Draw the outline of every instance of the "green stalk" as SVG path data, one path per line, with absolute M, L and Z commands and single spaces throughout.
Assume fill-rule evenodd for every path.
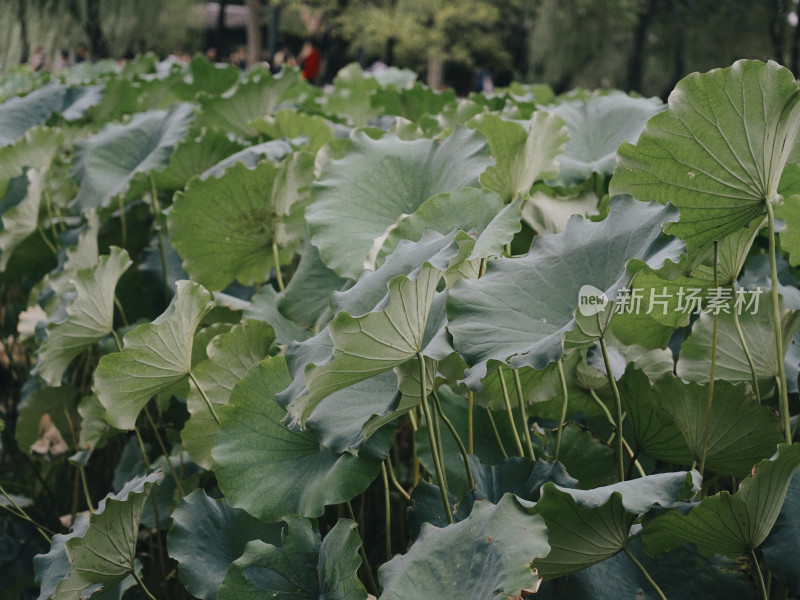
M 774 325 L 780 385 L 779 394 L 779 407 L 786 439 L 786 443 L 791 444 L 792 440 L 788 399 L 784 361 L 784 352 L 781 327 L 781 319 L 778 290 L 779 285 L 777 272 L 774 213 L 771 203 L 768 199 L 766 204 L 768 219 L 768 231 L 769 255 L 772 289 L 773 326 Z
M 148 470 L 152 469 L 148 458 L 144 442 L 139 429 L 135 425 L 134 430 L 139 446 L 141 455 L 144 462 Z
M 749 366 L 753 383 L 753 389 L 757 399 L 758 404 L 762 404 L 755 365 L 743 332 L 738 315 L 738 310 L 733 310 L 732 313 L 735 327 L 744 353 Z M 736 296 L 736 283 L 734 282 L 732 286 L 733 295 Z
M 275 268 L 278 287 L 281 292 L 285 289 L 280 267 L 279 253 L 279 249 L 277 243 L 273 240 L 272 247 L 273 257 Z
M 364 570 L 366 571 L 369 585 L 373 594 L 377 596 L 379 593 L 368 559 L 364 546 L 364 542 L 359 530 L 358 534 L 361 539 L 361 543 L 359 546 L 359 553 L 362 559 Z M 346 504 L 350 518 L 355 524 L 358 529 L 358 521 L 355 516 L 351 503 L 347 500 Z
M 474 396 L 471 390 L 468 393 L 468 446 L 469 454 L 474 454 L 474 446 L 473 442 L 474 438 L 474 421 L 473 417 L 474 401 Z
M 457 444 L 462 455 L 465 466 L 466 473 L 470 490 L 474 490 L 475 486 L 474 478 L 471 469 L 466 448 L 452 423 L 445 414 L 442 408 L 441 403 L 435 390 L 433 393 L 434 402 L 438 415 L 445 424 Z
M 589 392 L 590 396 L 603 411 L 609 423 L 616 429 L 616 425 L 614 419 L 609 410 L 596 393 L 594 389 L 590 389 Z M 623 447 L 630 458 L 633 459 L 634 453 L 632 449 L 623 437 Z M 641 477 L 645 477 L 646 473 L 638 460 L 634 460 L 634 465 Z M 616 430 L 611 435 L 609 441 L 606 443 L 610 444 L 616 436 Z
M 154 433 L 160 448 L 166 460 L 168 468 L 175 482 L 181 497 L 186 495 L 179 478 L 170 459 L 170 455 L 167 450 L 164 442 L 149 411 L 147 405 L 145 405 L 144 410 L 146 418 Z
M 52 532 L 32 519 L 13 499 L 0 484 L 0 492 L 12 506 L 14 510 L 9 507 L 4 505 L 0 505 L 1 506 L 13 514 L 27 521 L 35 527 L 40 534 L 50 545 L 52 539 L 44 532 L 48 531 Z
M 617 438 L 618 476 L 621 483 L 625 478 L 624 459 L 624 450 L 622 430 L 623 423 L 622 406 L 620 394 L 614 376 L 604 336 L 600 336 L 599 340 L 607 374 L 608 379 L 611 387 L 615 402 L 616 415 L 615 426 L 616 426 Z
M 518 371 L 517 368 L 512 369 L 521 417 L 523 424 L 523 431 L 529 458 L 532 460 L 536 460 L 530 435 L 530 428 L 529 428 L 525 401 Z
M 557 362 L 557 368 L 562 389 L 562 409 L 558 427 L 553 458 L 554 463 L 558 461 L 562 437 L 563 425 L 566 418 L 568 407 L 568 391 L 563 366 L 562 360 L 559 358 Z
M 497 368 L 499 376 L 505 405 L 511 425 L 511 427 L 518 453 L 520 457 L 524 456 L 524 452 L 521 441 L 514 422 L 508 391 L 504 377 L 502 366 L 499 364 Z
M 384 463 L 381 463 L 381 470 L 384 490 L 385 512 L 386 516 L 385 521 L 385 538 L 387 561 L 392 559 L 391 525 L 391 502 L 388 476 L 386 467 Z
M 125 209 L 122 195 L 118 195 L 118 201 L 120 214 L 121 234 L 121 247 L 124 249 L 127 243 L 127 229 L 126 222 Z
M 438 445 L 434 432 L 434 424 L 427 397 L 425 363 L 422 354 L 417 354 L 420 366 L 420 380 L 423 412 L 427 423 L 427 429 L 430 446 L 444 510 L 448 523 L 454 523 L 447 492 L 447 485 L 442 463 L 437 449 Z
M 487 416 L 497 442 L 502 455 L 504 459 L 508 459 L 508 454 L 505 448 L 493 417 L 491 410 L 487 407 L 486 410 Z
M 149 177 L 150 181 L 153 214 L 155 222 L 155 228 L 158 240 L 162 270 L 162 284 L 165 304 L 169 302 L 170 294 L 168 279 L 168 272 L 166 250 L 163 233 L 161 225 L 161 220 L 162 216 L 158 199 L 157 190 L 152 172 Z
M 199 383 L 191 372 L 189 372 L 189 378 L 194 384 L 198 391 L 201 395 L 217 425 L 219 425 L 220 421 L 218 416 L 210 400 L 202 388 Z
M 78 466 L 83 491 L 88 508 L 91 513 L 95 513 L 95 509 L 91 500 L 90 494 L 88 489 L 88 485 L 86 477 L 85 470 L 83 466 Z
M 143 592 L 149 600 L 157 600 L 150 592 L 145 585 L 140 576 L 136 573 L 135 569 L 131 572 Z
M 699 472 L 701 476 L 704 474 L 708 443 L 710 435 L 711 415 L 715 378 L 718 325 L 718 313 L 716 310 L 713 315 L 711 358 L 708 393 L 705 419 L 700 461 Z M 718 252 L 718 244 L 715 239 L 714 244 L 714 283 L 715 289 L 718 289 L 718 276 L 717 272 Z
M 116 294 L 114 296 L 114 303 L 120 313 L 120 317 L 122 321 L 124 326 L 127 327 L 129 323 L 128 322 L 124 309 Z
M 637 567 L 644 577 L 653 588 L 661 600 L 667 600 L 666 596 L 647 571 L 644 566 L 633 554 L 626 546 L 624 552 L 636 567 Z
M 750 549 L 750 554 L 754 564 L 757 577 L 763 600 L 768 600 L 769 596 L 766 590 L 765 583 L 761 569 L 757 558 L 753 549 Z
M 387 457 L 385 462 L 387 467 L 389 477 L 392 483 L 397 490 L 407 501 L 411 501 L 411 497 L 408 493 L 402 486 L 397 479 L 393 469 L 390 457 Z

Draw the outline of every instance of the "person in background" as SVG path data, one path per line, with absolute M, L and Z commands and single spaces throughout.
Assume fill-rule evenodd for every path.
M 79 44 L 76 50 L 75 57 L 75 62 L 80 63 L 86 61 L 92 61 L 87 47 L 85 44 Z
M 58 71 L 65 68 L 69 66 L 69 56 L 67 50 L 62 49 L 56 53 L 53 62 L 53 70 Z
M 36 72 L 47 69 L 47 61 L 41 46 L 37 45 L 29 61 L 29 66 Z
M 302 69 L 302 77 L 311 83 L 315 83 L 320 74 L 321 62 L 321 55 L 317 47 L 308 39 L 304 44 L 297 58 L 298 63 Z

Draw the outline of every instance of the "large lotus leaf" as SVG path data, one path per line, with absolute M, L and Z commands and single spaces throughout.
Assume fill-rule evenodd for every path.
M 477 185 L 479 175 L 492 163 L 487 142 L 479 133 L 459 127 L 442 143 L 426 139 L 403 141 L 393 135 L 386 135 L 375 141 L 363 132 L 354 134 L 342 159 L 328 161 L 323 168 L 321 178 L 312 188 L 313 201 L 305 212 L 312 241 L 319 249 L 323 262 L 341 276 L 356 279 L 360 274 L 375 239 L 381 236 L 404 214 L 412 214 L 429 198 L 438 194 Z M 348 244 L 340 243 L 347 238 Z
M 284 517 L 287 528 L 282 545 L 266 543 L 259 541 L 249 543 L 241 557 L 232 564 L 219 591 L 219 600 L 258 600 L 264 598 L 276 598 L 282 600 L 367 600 L 367 591 L 356 575 L 362 559 L 358 555 L 361 542 L 356 529 L 356 524 L 346 519 L 339 520 L 321 542 L 317 526 L 307 519 L 295 516 Z
M 556 158 L 563 152 L 569 136 L 562 117 L 537 110 L 525 126 L 517 122 L 506 120 L 496 114 L 486 114 L 476 117 L 473 124 L 488 140 L 497 163 L 486 170 L 480 177 L 481 185 L 485 188 L 496 192 L 509 201 L 520 194 L 527 194 L 535 181 L 555 178 L 559 171 L 559 162 Z
M 631 194 L 640 199 L 670 202 L 680 210 L 680 220 L 668 230 L 684 240 L 691 260 L 699 260 L 710 244 L 762 217 L 765 212 L 765 202 L 774 201 L 782 171 L 794 146 L 800 124 L 800 92 L 791 71 L 773 62 L 765 63 L 741 59 L 728 68 L 714 70 L 704 74 L 694 73 L 681 80 L 670 95 L 668 109 L 649 120 L 635 146 L 625 142 L 618 151 L 618 167 L 610 185 L 610 194 Z
M 203 92 L 213 96 L 222 94 L 236 84 L 241 73 L 234 65 L 223 65 L 212 63 L 204 56 L 197 54 L 191 60 L 189 64 L 189 76 L 183 85 L 176 86 L 175 92 L 187 100 L 191 100 L 196 95 Z
M 782 437 L 779 419 L 771 408 L 757 404 L 745 384 L 734 385 L 726 381 L 716 381 L 714 388 L 706 460 L 707 468 L 718 473 L 742 477 L 758 461 L 771 455 Z M 668 415 L 681 432 L 694 459 L 701 460 L 708 400 L 708 387 L 692 383 L 687 383 L 676 377 L 668 376 L 659 380 L 653 387 L 650 399 Z
M 542 109 L 559 116 L 566 122 L 569 138 L 562 155 L 558 157 L 559 172 L 554 184 L 566 186 L 574 185 L 590 178 L 593 173 L 612 175 L 616 167 L 616 151 L 623 142 L 635 143 L 648 120 L 666 107 L 659 98 L 633 98 L 620 92 L 586 99 L 569 100 Z
M 61 130 L 47 127 L 36 127 L 28 130 L 15 144 L 0 148 L 0 195 L 4 194 L 9 179 L 23 175 L 23 167 L 31 167 L 37 169 L 47 169 L 56 154 L 61 148 L 64 141 L 64 134 Z
M 200 98 L 201 112 L 200 121 L 204 124 L 213 126 L 236 134 L 246 138 L 258 137 L 259 131 L 250 125 L 253 120 L 270 115 L 283 103 L 296 99 L 311 87 L 300 76 L 299 70 L 285 69 L 280 75 L 273 77 L 268 72 L 260 71 L 248 81 L 241 83 L 232 91 L 220 96 L 211 96 Z
M 277 291 L 270 285 L 265 285 L 251 297 L 249 305 L 245 304 L 243 311 L 243 316 L 251 319 L 264 321 L 270 324 L 274 329 L 277 343 L 285 345 L 308 339 L 312 335 L 309 331 L 300 327 L 291 320 L 286 318 L 279 310 L 277 305 L 281 297 Z M 220 297 L 221 295 L 218 291 L 215 296 Z
M 379 472 L 380 463 L 358 458 L 348 453 L 338 454 L 321 445 L 310 432 L 293 432 L 280 423 L 286 412 L 274 401 L 275 394 L 289 385 L 291 381 L 284 357 L 275 357 L 257 365 L 235 386 L 228 404 L 220 409 L 220 428 L 212 454 L 219 487 L 232 504 L 267 522 L 275 522 L 285 515 L 294 514 L 315 517 L 322 515 L 325 506 L 347 501 L 365 490 Z
M 248 543 L 256 539 L 271 543 L 280 543 L 282 528 L 279 524 L 265 524 L 243 510 L 232 507 L 226 500 L 213 500 L 200 488 L 184 498 L 172 514 L 173 525 L 167 537 L 167 546 L 170 557 L 178 562 L 180 579 L 193 596 L 206 600 L 214 600 L 231 564 L 243 554 Z
M 329 299 L 332 292 L 342 289 L 347 280 L 340 277 L 322 263 L 317 248 L 306 239 L 301 254 L 300 261 L 294 274 L 284 290 L 280 295 L 277 306 L 281 313 L 295 323 L 311 328 L 329 307 Z
M 771 532 L 761 547 L 766 566 L 777 580 L 787 587 L 792 594 L 800 594 L 800 572 L 797 567 L 798 552 L 800 554 L 800 471 L 795 471 L 791 481 L 779 515 Z
M 380 567 L 378 573 L 383 589 L 381 600 L 405 600 L 409 598 L 433 598 L 442 597 L 479 600 L 520 597 L 525 593 L 534 593 L 538 587 L 540 579 L 530 562 L 548 554 L 547 530 L 540 515 L 528 515 L 512 494 L 506 494 L 496 505 L 486 501 L 477 502 L 469 518 L 443 528 L 428 525 L 423 527 L 421 534 L 405 555 L 395 557 Z
M 100 502 L 97 511 L 89 517 L 89 526 L 84 535 L 73 537 L 66 541 L 66 552 L 71 564 L 69 576 L 58 584 L 54 596 L 66 600 L 80 600 L 85 589 L 95 584 L 102 584 L 106 587 L 115 585 L 135 571 L 135 554 L 138 537 L 139 524 L 144 507 L 153 486 L 163 480 L 163 471 L 159 470 L 150 475 L 132 479 L 118 494 L 110 495 Z
M 377 79 L 364 73 L 358 63 L 353 63 L 341 69 L 337 74 L 332 83 L 332 88 L 328 91 L 318 100 L 322 105 L 322 109 L 325 114 L 336 116 L 345 119 L 348 124 L 356 126 L 365 126 L 370 118 L 379 114 L 380 108 L 373 107 L 371 103 L 371 97 L 380 86 Z
M 596 215 L 598 211 L 598 199 L 595 191 L 587 186 L 565 189 L 557 189 L 538 184 L 533 188 L 528 199 L 523 207 L 522 218 L 534 231 L 558 233 L 564 230 L 570 218 L 575 214 L 584 215 Z
M 67 121 L 81 118 L 89 107 L 99 102 L 102 92 L 102 86 L 69 87 L 56 83 L 49 83 L 23 97 L 14 97 L 0 104 L 0 147 L 11 144 L 24 135 L 27 130 L 37 125 L 41 125 L 54 113 L 59 113 Z
M 793 267 L 800 263 L 800 227 L 796 226 L 800 223 L 800 165 L 787 165 L 784 170 L 779 184 L 778 191 L 784 198 L 784 202 L 775 208 L 775 216 L 783 220 L 788 225 L 779 232 L 781 249 L 789 254 L 789 261 Z
M 716 363 L 715 378 L 730 381 L 748 381 L 752 384 L 752 373 L 737 330 L 733 311 L 739 311 L 738 319 L 755 367 L 756 376 L 763 385 L 770 386 L 779 373 L 773 319 L 771 291 L 767 291 L 761 298 L 763 290 L 743 290 L 739 291 L 744 304 L 735 307 L 736 295 L 731 294 L 732 298 L 729 303 L 729 312 L 721 312 L 717 317 Z M 701 383 L 708 383 L 714 324 L 714 317 L 705 311 L 693 326 L 691 335 L 682 344 L 676 368 L 677 375 L 684 379 Z M 796 333 L 796 325 L 784 333 L 790 338 Z M 788 340 L 784 338 L 783 343 L 786 349 Z M 785 312 L 781 301 L 781 314 Z
M 274 332 L 266 322 L 245 319 L 227 332 L 214 337 L 207 347 L 207 359 L 193 367 L 193 375 L 208 399 L 215 408 L 226 404 L 234 385 L 245 376 L 248 369 L 265 358 L 274 339 Z M 219 427 L 199 391 L 193 387 L 187 397 L 187 406 L 190 416 L 181 433 L 184 446 L 195 462 L 204 468 L 210 469 L 213 464 L 211 453 Z
M 643 536 L 644 548 L 649 555 L 654 556 L 664 551 L 668 551 L 686 543 L 695 544 L 704 557 L 718 552 L 734 558 L 755 549 L 764 542 L 778 517 L 793 475 L 800 464 L 800 445 L 790 445 L 780 444 L 776 455 L 753 466 L 753 473 L 744 479 L 735 494 L 724 491 L 705 499 L 685 514 L 677 510 L 671 510 L 644 523 Z
M 38 374 L 50 385 L 57 386 L 61 384 L 62 375 L 73 358 L 111 333 L 113 329 L 113 321 L 115 290 L 118 280 L 132 263 L 126 251 L 116 247 L 112 247 L 109 255 L 101 257 L 95 267 L 88 269 L 81 269 L 74 273 L 74 295 L 66 305 L 64 318 L 49 323 L 46 328 L 47 336 L 40 347 L 37 359 Z
M 636 450 L 665 462 L 684 465 L 693 463 L 694 456 L 684 440 L 682 433 L 670 416 L 669 412 L 664 411 L 654 397 L 651 381 L 645 373 L 629 366 L 618 385 L 623 404 L 623 409 L 627 414 L 626 423 L 633 433 L 626 432 L 626 436 Z
M 290 413 L 303 424 L 318 404 L 331 394 L 400 365 L 424 350 L 441 328 L 444 312 L 443 295 L 436 296 L 437 286 L 451 260 L 458 252 L 454 233 L 444 237 L 431 231 L 420 242 L 403 244 L 376 272 L 366 272 L 354 286 L 346 291 L 332 294 L 331 305 L 336 315 L 327 328 L 332 344 L 331 354 L 327 358 L 306 367 L 304 373 L 305 394 L 291 393 Z M 282 394 L 285 402 L 289 394 Z
M 151 323 L 138 326 L 125 336 L 122 350 L 102 357 L 95 372 L 94 389 L 101 403 L 107 410 L 111 424 L 120 429 L 133 429 L 139 413 L 152 396 L 183 380 L 190 372 L 193 340 L 195 331 L 203 317 L 212 307 L 210 293 L 194 282 L 184 280 L 178 282 L 176 295 L 166 311 Z
M 186 137 L 193 117 L 191 104 L 178 104 L 168 110 L 150 111 L 134 115 L 126 124 L 113 123 L 106 126 L 98 133 L 88 139 L 76 142 L 73 174 L 79 179 L 81 186 L 74 203 L 82 210 L 108 205 L 112 198 L 126 191 L 132 178 L 137 174 L 165 168 L 175 145 Z
M 514 367 L 530 366 L 539 370 L 562 356 L 565 338 L 577 325 L 575 313 L 579 308 L 581 288 L 591 286 L 611 300 L 627 284 L 631 274 L 643 266 L 658 268 L 667 260 L 678 261 L 683 245 L 676 240 L 667 241 L 662 235 L 662 226 L 676 218 L 674 208 L 642 203 L 629 199 L 617 198 L 612 201 L 610 215 L 601 223 L 592 223 L 575 216 L 562 234 L 543 234 L 536 238 L 528 255 L 517 258 L 505 258 L 490 262 L 484 276 L 476 280 L 462 280 L 453 287 L 448 300 L 449 329 L 456 349 L 470 366 L 466 374 L 466 381 L 471 388 L 479 388 L 489 360 L 506 361 Z M 599 333 L 589 330 L 581 341 L 593 341 Z M 587 320 L 600 318 L 589 315 Z
M 380 79 L 382 88 L 375 91 L 372 97 L 372 106 L 378 108 L 382 108 L 384 114 L 395 115 L 416 123 L 423 117 L 427 115 L 439 115 L 448 106 L 453 107 L 457 105 L 457 99 L 453 90 L 438 91 L 428 88 L 418 81 L 411 87 L 406 87 L 387 84 L 385 79 Z
M 706 600 L 725 600 L 732 598 L 753 600 L 753 592 L 744 574 L 736 569 L 736 562 L 718 555 L 705 559 L 691 546 L 682 547 L 653 559 L 647 556 L 642 549 L 641 537 L 637 536 L 631 539 L 627 548 L 644 567 L 649 575 L 656 581 L 667 599 L 702 598 Z M 537 597 L 543 600 L 556 600 L 560 598 L 590 598 L 594 600 L 618 600 L 622 598 L 641 600 L 658 600 L 660 597 L 641 572 L 627 556 L 619 553 L 602 562 L 574 573 L 563 579 L 543 582 Z
M 217 163 L 203 171 L 200 175 L 201 179 L 206 179 L 210 177 L 221 177 L 229 168 L 238 163 L 242 163 L 250 169 L 253 169 L 264 159 L 274 162 L 278 162 L 292 152 L 292 146 L 289 142 L 282 140 L 274 140 L 246 147 L 239 151 L 224 158 Z
M 36 231 L 39 225 L 39 210 L 44 189 L 45 170 L 25 169 L 23 174 L 10 180 L 6 188 L 5 196 L 0 202 L 0 272 L 5 270 L 14 250 L 32 233 Z
M 648 512 L 656 505 L 667 506 L 699 488 L 699 477 L 696 473 L 677 472 L 653 475 L 604 487 L 588 490 L 563 488 L 547 482 L 542 488 L 540 499 L 530 511 L 543 517 L 548 533 L 548 541 L 551 547 L 549 555 L 533 562 L 543 579 L 551 579 L 574 572 L 600 562 L 612 556 L 626 547 L 630 536 L 630 528 L 638 517 Z
M 307 144 L 307 148 L 310 153 L 315 154 L 326 143 L 334 138 L 334 132 L 330 123 L 322 117 L 293 110 L 288 109 L 279 111 L 272 115 L 253 121 L 250 125 L 271 139 L 282 139 L 293 140 L 297 138 L 304 138 Z
M 559 459 L 571 476 L 578 480 L 580 489 L 588 489 L 612 484 L 618 480 L 618 465 L 611 447 L 595 433 L 578 423 L 566 423 L 562 428 L 562 433 Z M 552 455 L 555 444 L 556 431 L 551 429 L 547 433 L 547 452 Z M 552 403 L 554 407 L 561 404 L 560 399 Z M 560 415 L 555 418 L 556 424 Z
M 172 243 L 184 259 L 183 267 L 193 278 L 211 289 L 220 290 L 236 279 L 243 284 L 259 283 L 268 280 L 271 268 L 276 267 L 273 257 L 272 244 L 276 243 L 283 248 L 281 263 L 292 257 L 292 249 L 284 246 L 299 241 L 303 232 L 295 232 L 287 225 L 290 215 L 280 210 L 278 199 L 272 192 L 279 169 L 267 161 L 252 170 L 241 164 L 233 165 L 221 178 L 194 179 L 184 191 L 177 194 L 168 218 L 168 224 Z

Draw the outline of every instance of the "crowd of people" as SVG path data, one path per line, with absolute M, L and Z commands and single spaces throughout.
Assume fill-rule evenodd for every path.
M 61 49 L 55 52 L 52 58 L 45 54 L 42 46 L 37 45 L 30 57 L 28 64 L 35 72 L 46 70 L 58 71 L 77 63 L 92 60 L 87 45 L 79 44 L 72 53 L 65 49 Z

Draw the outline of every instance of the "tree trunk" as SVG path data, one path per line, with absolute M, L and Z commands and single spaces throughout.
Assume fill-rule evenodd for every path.
M 429 52 L 428 59 L 428 86 L 434 90 L 440 90 L 443 84 L 444 66 L 444 58 L 442 52 L 438 49 L 434 48 Z
M 20 43 L 21 47 L 20 62 L 22 64 L 26 64 L 29 59 L 29 43 L 27 31 L 27 0 L 18 0 L 17 5 L 17 11 L 20 28 Z
M 787 21 L 787 8 L 783 0 L 774 0 L 775 10 L 770 21 L 770 37 L 773 47 L 773 57 L 779 64 L 783 64 L 784 58 L 784 46 Z
M 800 24 L 794 26 L 794 35 L 792 40 L 790 62 L 791 68 L 796 78 L 800 68 Z
M 247 32 L 247 61 L 249 67 L 261 61 L 262 43 L 261 20 L 261 0 L 247 0 L 246 3 L 248 9 Z
M 215 37 L 215 48 L 216 46 L 218 60 L 222 60 L 228 56 L 228 52 L 226 46 L 226 36 L 225 13 L 227 2 L 227 0 L 219 0 L 219 12 L 217 18 Z
M 109 55 L 108 49 L 103 34 L 101 26 L 100 5 L 100 0 L 87 0 L 87 19 L 85 28 L 88 37 L 91 54 L 93 58 L 107 58 Z
M 642 78 L 644 63 L 645 48 L 648 31 L 654 9 L 653 0 L 645 0 L 645 1 L 638 15 L 638 19 L 633 34 L 633 42 L 631 51 L 628 62 L 627 85 L 628 91 L 641 91 L 642 87 Z

